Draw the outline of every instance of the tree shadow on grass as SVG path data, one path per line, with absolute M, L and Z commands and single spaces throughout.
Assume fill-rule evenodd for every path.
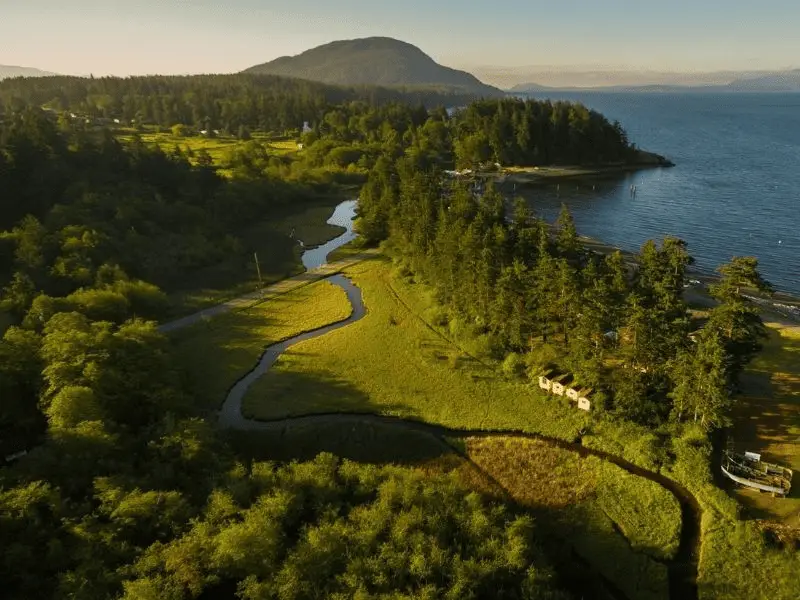
M 415 418 L 406 405 L 373 404 L 367 394 L 330 374 L 308 374 L 295 372 L 277 371 L 270 374 L 270 383 L 268 389 L 260 388 L 258 398 L 246 400 L 243 410 L 245 418 L 258 420 L 249 431 L 229 431 L 227 436 L 239 455 L 253 459 L 282 461 L 299 460 L 310 460 L 322 452 L 330 452 L 340 457 L 362 462 L 377 464 L 389 463 L 415 464 L 439 458 L 452 453 L 452 449 L 443 441 L 434 435 L 409 428 L 401 422 L 395 423 L 365 422 L 360 417 L 366 414 L 401 415 L 406 418 Z
M 725 486 L 746 509 L 746 517 L 756 519 L 775 519 L 791 524 L 800 523 L 797 516 L 800 503 L 800 446 L 797 441 L 800 437 L 800 339 L 780 335 L 772 330 L 764 351 L 754 362 L 742 378 L 743 395 L 739 398 L 734 413 L 734 426 L 732 436 L 737 451 L 749 451 L 761 453 L 765 461 L 778 463 L 794 470 L 793 486 L 787 499 L 773 498 L 768 494 L 746 489 L 736 489 L 731 485 Z

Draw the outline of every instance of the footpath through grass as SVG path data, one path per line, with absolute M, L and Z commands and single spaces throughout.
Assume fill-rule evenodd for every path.
M 344 290 L 325 281 L 320 281 L 299 288 L 245 310 L 222 314 L 203 322 L 176 331 L 171 336 L 177 359 L 186 372 L 188 389 L 193 390 L 197 406 L 203 409 L 216 409 L 222 404 L 230 387 L 240 378 L 252 369 L 267 346 L 304 332 L 347 318 L 352 311 Z

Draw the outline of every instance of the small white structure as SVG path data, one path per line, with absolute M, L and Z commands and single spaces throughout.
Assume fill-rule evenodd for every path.
M 309 121 L 304 121 L 302 129 L 303 134 L 312 132 L 313 130 L 310 126 L 308 122 Z
M 591 409 L 591 402 L 585 397 L 579 397 L 577 403 L 578 401 L 578 408 L 585 411 L 590 411 Z
M 113 119 L 113 121 L 115 124 L 120 124 L 120 119 L 117 118 Z
M 572 388 L 568 388 L 566 391 L 566 395 L 569 399 L 574 401 L 578 401 L 579 397 L 579 395 L 578 391 Z
M 27 455 L 28 451 L 26 450 L 22 450 L 6 456 L 5 459 L 6 462 L 12 462 L 26 455 Z
M 544 390 L 549 391 L 551 390 L 551 386 L 552 384 L 550 380 L 547 377 L 543 376 L 539 376 L 539 387 Z
M 551 391 L 556 395 L 563 396 L 565 392 L 565 387 L 563 384 L 554 381 L 552 384 Z
M 298 150 L 302 150 L 303 148 L 303 143 L 297 143 L 297 146 Z

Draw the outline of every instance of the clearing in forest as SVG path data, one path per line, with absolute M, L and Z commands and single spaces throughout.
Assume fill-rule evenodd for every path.
M 422 287 L 392 276 L 391 264 L 385 258 L 362 262 L 345 271 L 362 292 L 367 314 L 363 319 L 324 336 L 297 344 L 282 355 L 268 373 L 253 385 L 243 401 L 245 417 L 271 420 L 297 415 L 331 412 L 368 412 L 414 418 L 455 428 L 476 429 L 520 429 L 538 432 L 564 439 L 574 439 L 589 420 L 590 416 L 552 397 L 541 394 L 536 387 L 521 379 L 508 379 L 463 351 L 421 319 Z

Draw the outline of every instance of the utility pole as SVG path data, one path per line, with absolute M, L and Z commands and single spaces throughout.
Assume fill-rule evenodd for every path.
M 258 259 L 257 252 L 254 252 L 255 263 L 257 271 L 258 279 L 259 283 L 259 287 L 263 286 L 262 282 L 262 278 Z

